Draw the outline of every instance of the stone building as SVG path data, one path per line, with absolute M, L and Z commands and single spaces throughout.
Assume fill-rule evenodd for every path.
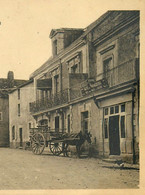
M 14 79 L 14 75 L 12 71 L 9 71 L 8 74 L 7 78 L 0 78 L 0 147 L 10 146 L 9 145 L 9 102 L 8 93 L 17 86 L 27 81 L 24 80 Z
M 50 34 L 52 45 L 53 56 L 39 68 L 31 74 L 30 78 L 34 79 L 35 93 L 35 102 L 32 102 L 30 110 L 38 125 L 47 125 L 55 131 L 75 132 L 84 131 L 89 131 L 92 135 L 92 145 L 96 154 L 107 157 L 118 156 L 126 160 L 134 162 L 138 160 L 139 152 L 139 90 L 139 11 L 108 11 L 85 29 L 69 29 L 65 28 L 59 29 L 53 29 Z
M 28 140 L 29 142 L 29 129 L 35 127 L 35 121 L 31 114 L 30 113 L 30 105 L 29 107 L 30 102 L 34 101 L 34 89 L 33 80 L 30 80 L 24 83 L 25 84 L 20 85 L 9 93 L 9 103 L 10 107 L 9 112 L 9 123 L 10 147 L 15 148 L 25 148 L 26 145 L 25 145 Z

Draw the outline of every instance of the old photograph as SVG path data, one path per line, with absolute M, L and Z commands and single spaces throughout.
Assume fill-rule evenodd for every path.
M 140 181 L 139 177 L 140 169 L 139 121 L 140 105 L 140 9 L 110 9 L 106 7 L 100 11 L 97 5 L 97 1 L 89 0 L 68 1 L 64 0 L 56 1 L 47 0 L 33 1 L 18 0 L 14 1 L 6 0 L 0 0 L 0 7 L 0 61 L 0 176 L 0 190 L 39 190 L 64 189 L 139 189 Z

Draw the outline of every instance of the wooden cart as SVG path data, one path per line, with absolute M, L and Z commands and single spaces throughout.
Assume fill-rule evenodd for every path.
M 83 135 L 81 131 L 78 133 L 67 133 L 63 132 L 65 131 L 64 129 L 60 131 L 56 131 L 56 129 L 51 129 L 46 126 L 39 126 L 36 128 L 31 128 L 30 131 L 30 139 L 32 151 L 35 154 L 39 155 L 43 152 L 45 147 L 49 147 L 50 151 L 54 154 L 53 155 L 59 156 L 62 152 L 65 156 L 68 156 L 68 150 L 67 152 L 68 145 L 75 145 L 77 150 L 78 154 L 80 153 L 80 147 L 84 142 L 86 139 L 90 144 L 91 142 L 90 135 L 91 134 L 87 133 Z
M 63 131 L 59 132 L 54 129 L 51 129 L 46 126 L 39 126 L 36 128 L 31 128 L 30 131 L 30 140 L 32 151 L 33 153 L 38 155 L 43 153 L 45 147 L 49 147 L 51 152 L 55 155 L 57 155 L 57 156 L 61 154 L 63 149 L 63 143 L 62 139 Z

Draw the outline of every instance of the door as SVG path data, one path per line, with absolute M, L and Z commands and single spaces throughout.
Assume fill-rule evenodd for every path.
M 88 132 L 88 111 L 84 111 L 86 112 L 82 112 L 81 118 L 82 128 L 83 133 L 84 132 Z
M 109 141 L 110 155 L 120 155 L 120 145 L 119 130 L 119 116 L 117 115 L 115 116 L 113 116 L 109 117 Z
M 55 131 L 58 132 L 59 132 L 59 116 L 56 116 L 55 119 Z
M 20 140 L 20 146 L 21 148 L 23 144 L 21 143 L 23 143 L 22 132 L 22 128 L 19 128 L 19 132 Z

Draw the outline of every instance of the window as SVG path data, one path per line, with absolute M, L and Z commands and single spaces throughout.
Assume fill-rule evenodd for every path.
M 20 116 L 20 104 L 18 104 L 18 116 Z
M 15 138 L 15 126 L 13 126 L 12 129 L 12 140 L 16 139 Z
M 70 115 L 68 115 L 68 133 L 70 133 Z
M 105 115 L 108 115 L 108 108 L 105 108 Z
M 75 65 L 71 67 L 71 73 L 75 73 L 73 74 L 77 73 L 77 65 Z
M 56 55 L 57 55 L 57 51 L 58 53 L 57 48 L 57 40 L 56 40 L 54 41 L 53 42 L 53 54 Z
M 2 118 L 2 112 L 0 112 L 0 121 L 4 120 Z
M 110 114 L 114 114 L 114 107 L 110 107 Z
M 105 135 L 105 139 L 108 138 L 108 118 L 105 118 L 104 121 L 104 129 Z
M 29 103 L 29 112 L 31 112 L 32 105 L 33 104 Z
M 20 99 L 20 89 L 18 89 L 18 99 Z
M 44 90 L 40 90 L 40 94 L 42 102 L 44 99 Z
M 109 71 L 111 68 L 112 58 L 110 58 L 103 61 L 103 66 L 104 78 L 108 78 L 109 76 Z
M 59 75 L 57 75 L 54 77 L 55 83 L 55 93 L 58 93 L 59 85 Z
M 119 113 L 119 106 L 115 106 L 115 113 Z
M 121 112 L 125 112 L 125 104 L 122 104 L 121 107 Z
M 45 96 L 47 100 L 48 98 L 48 90 L 45 90 Z
M 121 138 L 125 138 L 125 116 L 121 116 Z
M 55 132 L 59 132 L 59 116 L 56 116 L 55 119 Z
M 29 123 L 29 129 L 31 129 L 31 123 Z
M 81 116 L 83 117 L 81 117 L 82 119 L 81 123 L 82 121 L 82 129 L 84 132 L 88 132 L 88 111 L 84 112 L 83 111 Z

